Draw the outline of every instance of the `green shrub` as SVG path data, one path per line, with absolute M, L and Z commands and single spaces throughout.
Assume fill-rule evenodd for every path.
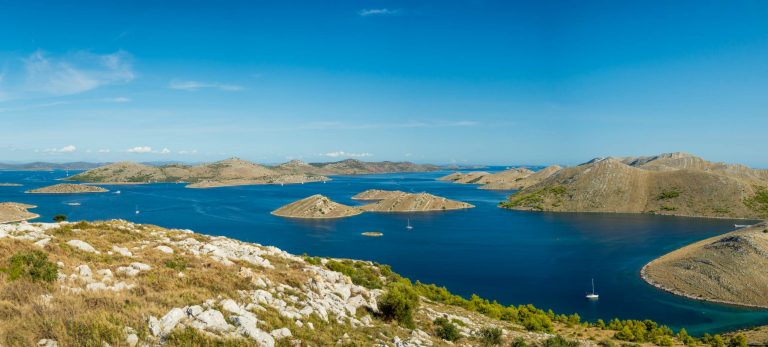
M 378 265 L 372 266 L 364 262 L 348 260 L 337 261 L 335 260 L 330 260 L 324 265 L 330 270 L 339 272 L 350 277 L 353 283 L 370 289 L 380 289 L 384 287 L 385 283 L 399 280 L 401 278 L 392 271 L 390 267 L 386 265 Z M 382 281 L 381 276 L 386 277 L 386 282 Z
M 712 347 L 724 347 L 725 345 L 724 339 L 718 334 L 713 335 L 707 334 L 706 333 L 701 337 L 700 341 L 704 344 L 708 345 Z
M 48 261 L 48 255 L 40 250 L 35 250 L 33 251 L 16 253 L 9 260 L 9 266 L 4 270 L 8 275 L 9 279 L 12 281 L 22 278 L 30 279 L 35 282 L 39 281 L 51 283 L 57 279 L 58 269 L 56 265 Z
M 667 191 L 663 191 L 657 196 L 657 200 L 664 200 L 676 198 L 680 196 L 681 192 L 675 189 L 673 190 Z
M 746 337 L 742 334 L 739 334 L 732 336 L 729 341 L 728 344 L 729 347 L 748 347 L 748 345 Z
M 180 257 L 176 257 L 176 258 L 169 260 L 165 261 L 165 266 L 168 268 L 173 269 L 177 271 L 185 271 L 188 265 L 187 261 L 184 258 Z
M 57 214 L 52 218 L 54 222 L 58 222 L 56 223 L 62 222 L 67 220 L 67 216 L 62 214 Z
M 601 347 L 616 347 L 616 343 L 610 340 L 603 340 L 598 343 L 598 345 Z
M 546 339 L 542 344 L 542 347 L 578 347 L 579 343 L 576 341 L 568 340 L 563 337 L 559 335 Z
M 517 337 L 519 338 L 515 338 L 510 344 L 510 347 L 527 347 L 529 346 L 527 342 L 521 337 Z
M 457 327 L 452 322 L 445 318 L 441 317 L 435 319 L 433 323 L 435 327 L 435 335 L 440 338 L 449 341 L 454 342 L 458 340 L 461 336 Z
M 486 327 L 481 329 L 478 333 L 481 343 L 485 346 L 497 346 L 501 344 L 502 340 L 502 329 L 495 327 Z
M 768 216 L 768 188 L 764 187 L 755 187 L 756 191 L 755 195 L 749 198 L 744 199 L 744 204 L 749 208 L 763 216 Z
M 378 304 L 381 317 L 385 320 L 395 320 L 404 326 L 410 328 L 414 328 L 413 315 L 414 311 L 419 307 L 419 295 L 411 286 L 410 282 L 394 282 L 389 285 L 386 293 L 379 299 Z

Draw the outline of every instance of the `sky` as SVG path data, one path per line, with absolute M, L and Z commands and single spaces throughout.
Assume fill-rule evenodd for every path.
M 572 165 L 597 157 L 641 155 L 685 151 L 708 159 L 768 168 L 768 1 L 416 1 L 101 1 L 0 1 L 0 161 L 212 161 L 234 156 L 267 164 L 299 159 L 311 162 L 356 158 L 369 161 L 404 160 L 422 163 Z

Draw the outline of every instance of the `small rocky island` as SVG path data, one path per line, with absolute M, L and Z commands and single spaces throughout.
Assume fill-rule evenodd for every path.
M 563 168 L 554 164 L 538 171 L 533 171 L 526 168 L 513 168 L 497 173 L 491 173 L 480 171 L 468 172 L 464 173 L 458 172 L 454 173 L 438 178 L 438 180 L 451 182 L 461 184 L 478 184 L 480 189 L 495 190 L 511 190 L 522 189 L 526 187 L 540 182 Z
M 456 201 L 426 193 L 408 193 L 400 191 L 393 191 L 372 189 L 359 193 L 351 198 L 355 200 L 372 201 L 374 202 L 357 207 L 339 204 L 322 195 L 317 194 L 284 206 L 272 212 L 273 215 L 291 218 L 314 218 L 318 219 L 329 218 L 339 218 L 353 216 L 365 212 L 418 212 L 441 211 L 472 208 L 475 206 L 464 202 Z
M 342 218 L 361 214 L 363 210 L 353 207 L 337 203 L 322 195 L 317 194 L 284 206 L 270 213 L 274 215 L 283 217 L 294 218 L 323 219 Z
M 38 218 L 39 215 L 30 212 L 27 210 L 37 207 L 32 205 L 10 202 L 4 202 L 0 204 L 0 223 L 6 223 L 23 221 L 31 219 Z
M 0 183 L 0 187 L 15 187 L 22 186 L 21 184 L 15 183 Z
M 79 184 L 57 184 L 50 186 L 44 187 L 26 191 L 26 193 L 35 194 L 74 194 L 97 193 L 101 193 L 108 192 L 108 190 L 101 187 L 91 185 Z
M 768 308 L 768 274 L 765 270 L 768 266 L 768 223 L 764 222 L 755 225 L 703 240 L 678 249 L 654 260 L 644 266 L 641 272 L 643 279 L 653 286 L 672 293 L 690 298 L 735 305 Z

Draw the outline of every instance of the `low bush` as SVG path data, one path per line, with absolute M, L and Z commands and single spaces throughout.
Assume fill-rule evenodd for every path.
M 454 342 L 460 339 L 461 335 L 457 327 L 452 322 L 445 318 L 441 317 L 435 319 L 433 323 L 434 325 L 435 335 L 440 338 L 449 341 Z
M 578 341 L 569 340 L 559 335 L 557 335 L 547 339 L 542 342 L 542 347 L 578 347 L 579 345 Z
M 62 214 L 57 214 L 52 218 L 54 222 L 58 222 L 56 223 L 62 222 L 67 220 L 67 216 Z
M 35 282 L 45 282 L 50 283 L 56 280 L 58 275 L 58 269 L 56 265 L 48 261 L 48 255 L 42 251 L 34 250 L 35 251 L 18 252 L 9 259 L 9 266 L 3 271 L 7 273 L 9 280 L 13 281 L 19 279 L 25 278 Z
M 393 320 L 397 321 L 402 325 L 412 329 L 415 325 L 413 321 L 413 315 L 419 304 L 419 294 L 413 288 L 409 282 L 394 282 L 389 285 L 386 293 L 379 298 L 378 305 L 381 317 L 385 320 Z
M 480 341 L 483 346 L 499 346 L 502 342 L 502 329 L 495 327 L 486 327 L 481 329 L 478 333 Z

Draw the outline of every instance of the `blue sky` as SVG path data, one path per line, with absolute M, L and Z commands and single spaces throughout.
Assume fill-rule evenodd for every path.
M 574 164 L 599 156 L 621 156 L 686 151 L 714 160 L 768 167 L 768 1 L 650 1 L 633 3 L 617 1 L 238 1 L 46 1 L 2 1 L 0 9 L 0 161 L 149 160 L 207 161 L 236 156 L 269 164 L 295 158 L 313 162 L 350 158 L 441 163 L 528 164 Z

